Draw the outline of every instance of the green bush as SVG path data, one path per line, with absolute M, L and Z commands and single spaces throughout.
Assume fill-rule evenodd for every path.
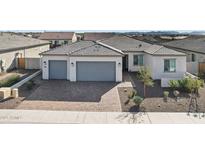
M 179 84 L 178 80 L 170 80 L 169 82 L 169 86 L 173 89 L 175 89 L 179 88 Z
M 133 98 L 133 102 L 138 106 L 142 103 L 143 99 L 142 97 L 138 96 L 134 96 Z
M 26 85 L 27 89 L 30 90 L 32 89 L 35 84 L 33 80 L 31 80 L 27 82 Z
M 20 76 L 18 75 L 11 75 L 13 76 L 9 76 L 9 77 L 5 79 L 0 81 L 0 87 L 9 87 L 18 82 L 19 80 L 20 82 Z
M 168 98 L 167 97 L 169 96 L 169 92 L 168 91 L 164 91 L 163 93 L 164 97 Z
M 194 79 L 190 77 L 186 78 L 185 78 L 181 80 L 170 80 L 169 82 L 169 86 L 174 90 L 178 90 L 186 92 L 190 92 L 194 90 L 194 91 L 198 92 L 199 88 L 203 87 L 204 85 L 204 81 L 199 79 Z

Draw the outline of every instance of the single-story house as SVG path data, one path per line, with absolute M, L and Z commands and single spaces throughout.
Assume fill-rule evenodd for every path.
M 82 41 L 67 45 L 62 46 L 43 53 L 42 54 L 42 61 L 43 79 L 66 79 L 72 81 L 115 81 L 119 82 L 122 81 L 122 72 L 126 70 L 132 72 L 138 71 L 142 67 L 146 67 L 150 69 L 152 74 L 152 78 L 156 80 L 158 79 L 162 80 L 162 86 L 167 86 L 169 80 L 174 79 L 179 79 L 183 78 L 186 72 L 186 54 L 158 45 L 154 45 L 144 42 L 125 36 L 117 35 L 101 41 Z
M 87 32 L 83 34 L 83 40 L 96 41 L 109 38 L 115 35 L 115 33 L 101 32 Z
M 186 54 L 187 58 L 187 71 L 194 74 L 198 74 L 198 72 L 205 73 L 205 37 L 196 37 L 192 36 L 185 39 L 172 41 L 164 43 L 162 44 L 165 46 L 176 50 L 182 52 Z M 202 67 L 200 69 L 200 66 L 204 66 Z
M 50 41 L 50 47 L 53 48 L 54 48 L 61 45 L 66 44 L 72 43 L 77 41 L 77 35 L 73 32 L 45 32 L 43 33 L 42 33 L 38 39 Z
M 22 36 L 11 33 L 0 32 L 0 72 L 5 72 L 11 70 L 15 68 L 30 69 L 40 69 L 40 57 L 39 53 L 49 50 L 49 42 L 36 39 Z

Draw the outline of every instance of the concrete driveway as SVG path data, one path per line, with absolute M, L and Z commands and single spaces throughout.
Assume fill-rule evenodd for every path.
M 21 98 L 25 99 L 19 103 L 15 108 L 20 109 L 36 109 L 45 110 L 43 109 L 50 110 L 59 110 L 82 111 L 102 111 L 106 112 L 121 111 L 121 107 L 117 87 L 119 86 L 123 86 L 124 83 L 106 82 L 70 82 L 66 80 L 42 80 L 39 76 L 33 80 L 38 85 L 29 94 L 25 94 L 29 91 L 25 87 L 21 87 L 19 90 Z

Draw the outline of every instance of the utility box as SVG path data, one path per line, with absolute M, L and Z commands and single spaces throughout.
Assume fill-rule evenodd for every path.
M 0 88 L 0 99 L 5 99 L 11 97 L 11 88 Z
M 12 97 L 14 98 L 18 98 L 19 96 L 18 88 L 14 88 L 13 90 L 12 88 Z

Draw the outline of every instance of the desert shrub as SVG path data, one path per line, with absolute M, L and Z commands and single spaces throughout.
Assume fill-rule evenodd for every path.
M 164 97 L 164 101 L 167 102 L 168 100 L 169 92 L 168 91 L 164 91 L 163 93 Z
M 180 92 L 178 90 L 174 90 L 173 93 L 174 96 L 177 97 L 179 96 Z
M 0 81 L 0 87 L 9 87 L 18 82 L 19 80 L 20 82 L 20 76 L 18 75 L 12 75 L 7 78 Z
M 169 96 L 169 92 L 168 91 L 164 91 L 163 94 L 164 97 L 168 97 Z
M 134 96 L 133 98 L 133 102 L 138 106 L 142 103 L 143 99 L 142 97 L 138 96 Z
M 128 94 L 128 98 L 131 99 L 135 96 L 137 95 L 137 91 L 135 90 L 133 90 Z
M 199 88 L 204 86 L 204 81 L 199 79 L 195 79 L 190 77 L 186 78 L 185 78 L 181 80 L 170 80 L 169 82 L 169 86 L 174 90 L 178 90 L 182 91 L 187 92 L 195 91 L 198 92 Z

